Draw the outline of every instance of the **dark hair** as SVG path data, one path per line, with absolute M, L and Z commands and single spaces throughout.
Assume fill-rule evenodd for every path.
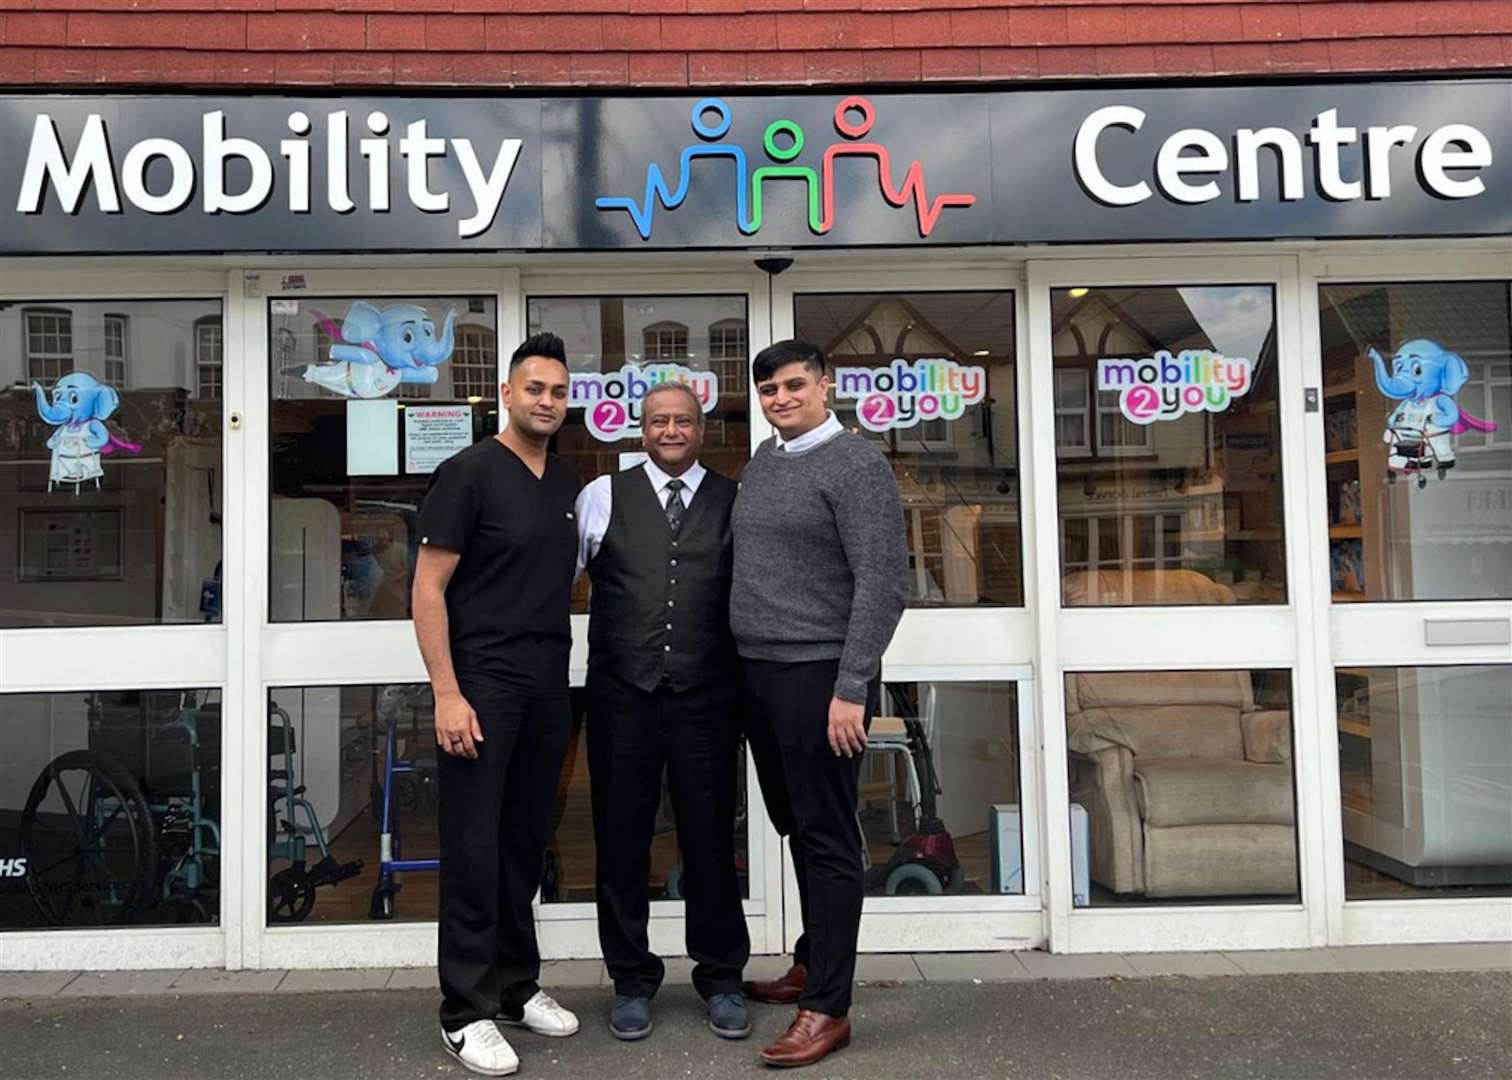
M 511 355 L 509 369 L 511 373 L 524 360 L 531 357 L 541 357 L 554 359 L 567 366 L 566 352 L 564 343 L 560 337 L 547 331 L 533 335 L 520 344 Z
M 826 374 L 825 359 L 819 347 L 809 342 L 793 339 L 773 343 L 759 352 L 752 362 L 752 379 L 757 383 L 769 380 L 783 367 L 793 363 L 801 363 L 818 377 Z

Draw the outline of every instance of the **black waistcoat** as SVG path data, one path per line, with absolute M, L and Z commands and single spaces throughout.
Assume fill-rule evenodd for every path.
M 589 667 L 608 671 L 648 692 L 664 684 L 678 691 L 734 677 L 737 661 L 728 613 L 732 571 L 731 511 L 739 484 L 710 470 L 706 472 L 674 535 L 647 472 L 637 466 L 611 477 L 612 512 L 603 542 L 589 566 L 592 583 L 589 635 Z

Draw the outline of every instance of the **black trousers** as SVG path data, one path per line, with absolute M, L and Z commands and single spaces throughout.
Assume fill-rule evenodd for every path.
M 664 964 L 648 947 L 650 848 L 666 770 L 681 856 L 687 951 L 695 964 L 691 978 L 701 996 L 738 992 L 750 948 L 735 864 L 734 831 L 738 758 L 738 692 L 733 678 L 679 693 L 664 687 L 650 693 L 600 669 L 590 669 L 588 680 L 588 755 L 595 834 L 598 930 L 607 968 L 618 994 L 653 997 L 663 980 Z
M 481 1019 L 492 1019 L 501 1009 L 514 1016 L 539 989 L 540 960 L 531 905 L 541 882 L 560 773 L 571 723 L 570 701 L 566 687 L 548 694 L 463 683 L 462 692 L 478 716 L 484 738 L 475 761 L 438 752 L 440 887 L 438 967 L 443 1000 L 440 1013 L 443 1026 L 451 1031 Z
M 808 974 L 799 1007 L 838 1017 L 846 1016 L 850 1007 L 864 892 L 863 840 L 856 814 L 861 755 L 848 758 L 836 756 L 827 742 L 828 714 L 839 660 L 797 662 L 743 660 L 746 734 L 770 819 L 779 834 L 788 837 L 800 894 L 803 930 L 794 950 L 794 960 L 805 965 Z M 863 718 L 868 729 L 879 707 L 880 674 L 870 685 Z

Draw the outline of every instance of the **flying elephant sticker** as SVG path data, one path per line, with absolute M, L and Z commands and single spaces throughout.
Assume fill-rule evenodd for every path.
M 126 441 L 105 424 L 105 420 L 119 407 L 119 393 L 87 372 L 74 372 L 58 379 L 49 395 L 40 384 L 32 384 L 39 417 L 54 428 L 46 443 L 51 452 L 48 492 L 61 485 L 72 484 L 75 495 L 81 486 L 92 481 L 97 491 L 103 474 L 102 457 L 116 452 L 139 453 L 140 445 Z
M 1497 430 L 1497 424 L 1476 417 L 1460 406 L 1455 397 L 1469 380 L 1469 367 L 1461 356 L 1428 339 L 1414 339 L 1401 343 L 1391 361 L 1390 370 L 1381 354 L 1372 346 L 1366 351 L 1373 365 L 1377 389 L 1384 395 L 1400 402 L 1387 416 L 1382 440 L 1388 445 L 1388 481 L 1395 481 L 1398 474 L 1416 477 L 1419 488 L 1426 486 L 1429 472 L 1434 472 L 1441 481 L 1456 463 L 1453 436 L 1471 430 L 1488 433 Z
M 385 397 L 400 385 L 433 385 L 439 380 L 438 368 L 451 357 L 455 342 L 454 334 L 458 311 L 449 308 L 440 329 L 425 308 L 414 304 L 395 304 L 381 309 L 366 300 L 353 302 L 340 323 L 313 307 L 309 310 L 333 343 L 322 362 L 285 369 L 284 374 L 298 378 L 344 397 L 369 399 Z

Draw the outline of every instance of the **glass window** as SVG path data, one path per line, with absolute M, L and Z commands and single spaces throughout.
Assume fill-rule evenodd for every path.
M 36 381 L 52 382 L 74 370 L 72 335 L 73 321 L 72 312 L 68 310 L 33 310 L 25 312 L 25 334 L 27 365 L 27 378 Z
M 114 690 L 2 695 L 5 752 L 0 755 L 0 930 L 219 922 L 221 714 L 218 690 Z
M 1024 889 L 1017 684 L 998 682 L 901 682 L 885 684 L 881 713 L 873 719 L 863 759 L 858 801 L 867 862 L 866 892 L 874 896 L 961 894 L 978 895 L 1023 894 Z
M 127 317 L 122 315 L 105 315 L 103 323 L 103 365 L 104 381 L 117 389 L 124 389 L 126 384 L 127 328 Z
M 1072 673 L 1065 677 L 1075 905 L 1112 906 L 1123 904 L 1299 901 L 1293 764 L 1290 673 L 1285 670 Z
M 711 325 L 709 329 L 709 346 L 710 368 L 719 378 L 722 392 L 733 394 L 746 394 L 748 383 L 749 355 L 745 320 L 726 319 Z
M 224 388 L 223 331 L 219 317 L 200 320 L 195 327 L 195 349 L 197 381 L 200 396 L 216 401 L 222 397 Z
M 434 920 L 438 910 L 438 878 L 430 861 L 439 857 L 433 696 L 427 683 L 285 688 L 270 691 L 269 732 L 270 822 L 269 923 L 365 921 L 371 919 Z M 582 691 L 573 691 L 574 723 L 566 756 L 542 891 L 542 902 L 594 902 L 595 855 Z M 680 862 L 670 801 L 664 792 L 652 845 L 648 888 L 650 899 L 680 899 Z M 749 894 L 744 755 L 741 751 L 736 826 L 737 863 L 744 896 Z M 388 858 L 421 864 L 384 873 L 384 815 L 388 815 Z M 304 788 L 302 797 L 290 798 L 293 788 Z
M 1512 291 L 1507 281 L 1468 282 L 1327 285 L 1320 288 L 1325 448 L 1329 522 L 1328 554 L 1335 602 L 1512 598 Z
M 647 360 L 679 360 L 688 358 L 688 327 L 672 322 L 661 322 L 646 328 L 643 332 L 643 358 Z
M 219 320 L 220 304 L 215 299 L 126 302 L 75 301 L 43 307 L 0 308 L 0 425 L 0 627 L 132 625 L 219 622 L 223 493 L 221 401 L 199 395 L 191 363 L 199 318 Z M 125 384 L 126 327 L 141 347 L 128 389 Z
M 498 430 L 495 300 L 490 297 L 279 298 L 270 302 L 271 478 L 270 612 L 274 622 L 408 618 L 412 569 L 419 544 L 414 525 L 431 474 L 445 458 Z M 416 405 L 410 391 L 423 392 L 425 399 Z
M 1143 286 L 1052 290 L 1056 408 L 1058 509 L 1062 523 L 1063 603 L 1068 606 L 1284 602 L 1285 580 L 1274 302 L 1271 286 Z
M 1351 900 L 1512 895 L 1512 666 L 1339 668 L 1336 682 L 1346 897 Z
M 873 440 L 893 465 L 906 512 L 913 606 L 1022 605 L 1013 296 L 1012 292 L 804 294 L 795 298 L 795 336 L 819 345 L 829 362 L 835 387 L 835 413 L 842 423 Z
M 616 472 L 641 460 L 640 401 L 650 383 L 643 379 L 652 364 L 673 364 L 692 372 L 712 372 L 714 386 L 707 395 L 704 444 L 700 460 L 708 467 L 731 478 L 738 477 L 750 455 L 749 401 L 744 382 L 732 386 L 726 377 L 733 366 L 744 369 L 750 358 L 734 349 L 734 331 L 745 341 L 747 308 L 745 296 L 607 296 L 599 297 L 531 297 L 527 302 L 528 333 L 551 332 L 563 337 L 572 375 L 572 398 L 566 422 L 554 440 L 553 449 L 573 463 L 585 484 L 598 476 Z M 573 611 L 588 611 L 589 580 L 584 574 L 574 586 Z M 717 361 L 708 334 L 716 326 L 722 330 L 721 355 Z M 689 327 L 703 328 L 690 340 Z

